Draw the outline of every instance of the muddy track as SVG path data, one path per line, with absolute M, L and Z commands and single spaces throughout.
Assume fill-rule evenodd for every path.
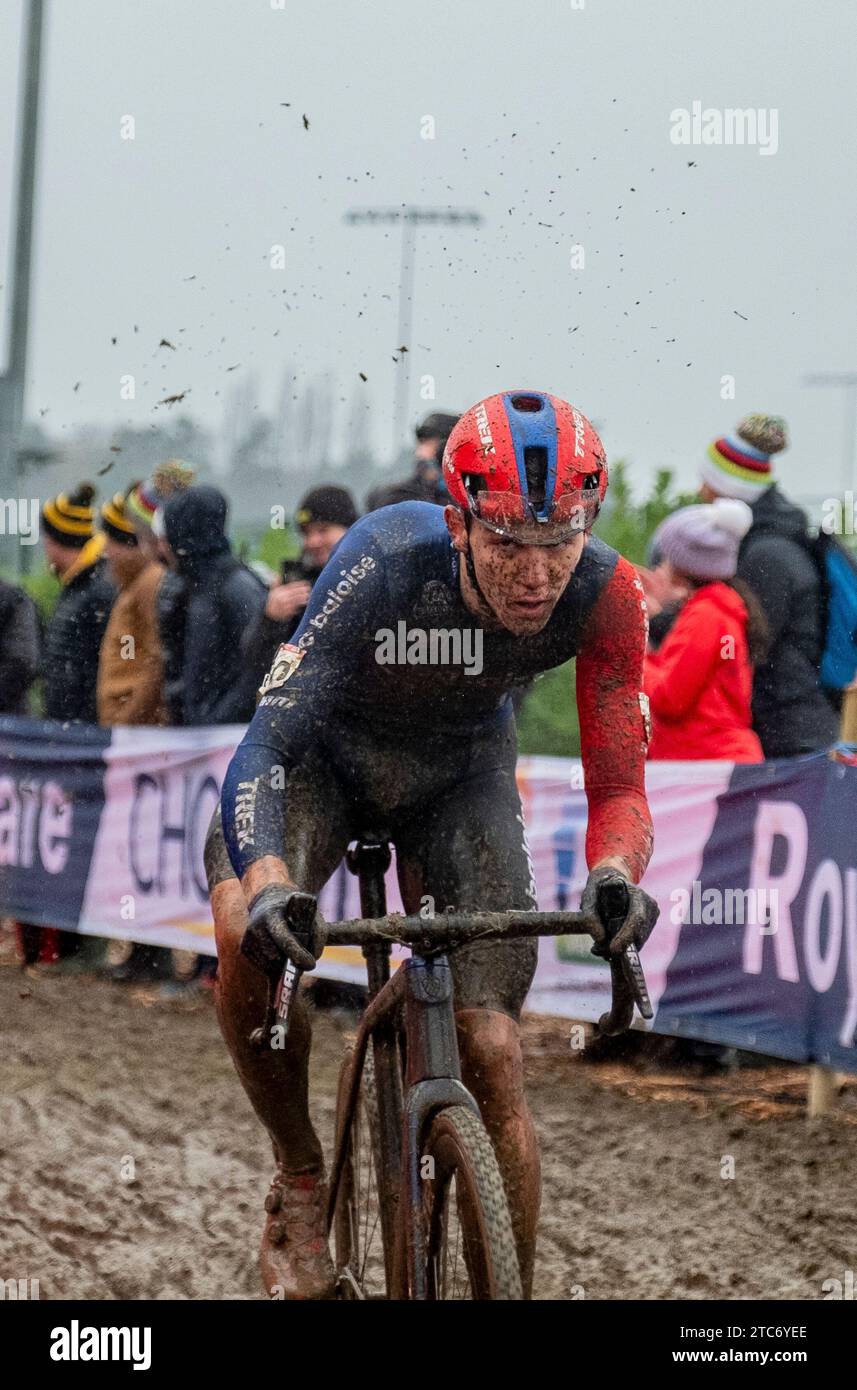
M 221 1042 L 209 996 L 166 1002 L 86 977 L 27 977 L 9 964 L 0 968 L 0 1211 L 0 1278 L 39 1278 L 42 1298 L 259 1298 L 255 1251 L 271 1167 L 265 1141 Z M 543 1203 L 535 1293 L 537 1298 L 819 1298 L 823 1281 L 857 1268 L 857 1087 L 849 1087 L 833 1118 L 809 1126 L 803 1112 L 803 1075 L 798 1069 L 759 1068 L 716 1083 L 667 1073 L 645 1074 L 631 1064 L 587 1065 L 569 1049 L 567 1023 L 538 1019 L 524 1026 L 528 1084 L 543 1152 Z M 326 1143 L 331 1139 L 337 1072 L 350 1019 L 321 1011 L 316 1018 L 312 1066 L 315 1119 Z M 723 1178 L 732 1158 L 735 1178 Z

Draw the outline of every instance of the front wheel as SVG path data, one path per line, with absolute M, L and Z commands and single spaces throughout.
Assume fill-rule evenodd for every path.
M 517 1254 L 503 1181 L 491 1141 L 480 1117 L 464 1105 L 453 1105 L 437 1113 L 432 1120 L 422 1149 L 420 1170 L 425 1180 L 424 1215 L 426 1242 L 426 1282 L 430 1300 L 521 1300 L 523 1296 Z
M 364 1061 L 356 1110 L 351 1126 L 333 1222 L 339 1295 L 346 1299 L 384 1299 L 387 1295 L 381 1197 L 379 1191 L 379 1174 L 381 1170 L 381 1149 L 374 1065 L 371 1048 Z M 353 1049 L 349 1049 L 341 1069 L 337 1103 L 336 1134 L 340 1134 L 345 1121 L 345 1108 L 351 1073 Z

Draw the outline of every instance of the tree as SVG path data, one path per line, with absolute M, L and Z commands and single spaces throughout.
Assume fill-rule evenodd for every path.
M 637 504 L 633 499 L 626 461 L 620 460 L 610 468 L 610 483 L 603 511 L 596 524 L 596 533 L 606 542 L 635 564 L 646 564 L 650 541 L 658 525 L 673 511 L 696 500 L 693 494 L 672 493 L 672 472 L 665 469 L 658 470 L 650 495 Z

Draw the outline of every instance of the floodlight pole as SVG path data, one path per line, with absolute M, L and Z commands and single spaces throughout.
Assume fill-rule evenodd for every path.
M 370 208 L 349 210 L 345 215 L 345 221 L 351 224 L 387 224 L 400 222 L 402 226 L 402 237 L 399 284 L 398 329 L 399 339 L 393 356 L 397 356 L 394 395 L 392 440 L 392 453 L 395 458 L 405 439 L 409 393 L 413 296 L 415 274 L 416 230 L 420 224 L 429 223 L 445 225 L 480 225 L 483 220 L 481 214 L 471 210 L 456 208 L 422 208 L 403 205 L 399 208 Z M 402 346 L 408 351 L 398 351 Z
M 843 493 L 852 487 L 854 482 L 854 457 L 855 435 L 857 431 L 857 373 L 841 372 L 828 372 L 804 375 L 803 384 L 816 387 L 838 387 L 844 391 L 845 423 L 843 442 Z
M 12 211 L 13 244 L 9 352 L 5 372 L 0 378 L 0 501 L 18 496 L 18 461 L 23 413 L 28 335 L 39 100 L 44 0 L 30 0 L 24 15 L 25 41 L 21 63 L 21 91 L 18 133 L 17 179 Z M 19 570 L 21 546 L 6 546 L 11 567 L 16 574 Z

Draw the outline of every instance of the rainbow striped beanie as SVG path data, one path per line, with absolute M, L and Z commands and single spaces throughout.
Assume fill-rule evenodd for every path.
M 178 459 L 171 459 L 155 469 L 151 478 L 132 487 L 126 499 L 126 511 L 137 530 L 151 530 L 155 513 L 168 497 L 187 488 L 195 481 L 195 471 L 192 466 Z
M 709 447 L 701 465 L 702 479 L 720 496 L 736 498 L 752 504 L 773 483 L 772 456 L 788 447 L 787 423 L 780 417 L 752 414 L 742 419 L 733 433 L 718 438 Z

